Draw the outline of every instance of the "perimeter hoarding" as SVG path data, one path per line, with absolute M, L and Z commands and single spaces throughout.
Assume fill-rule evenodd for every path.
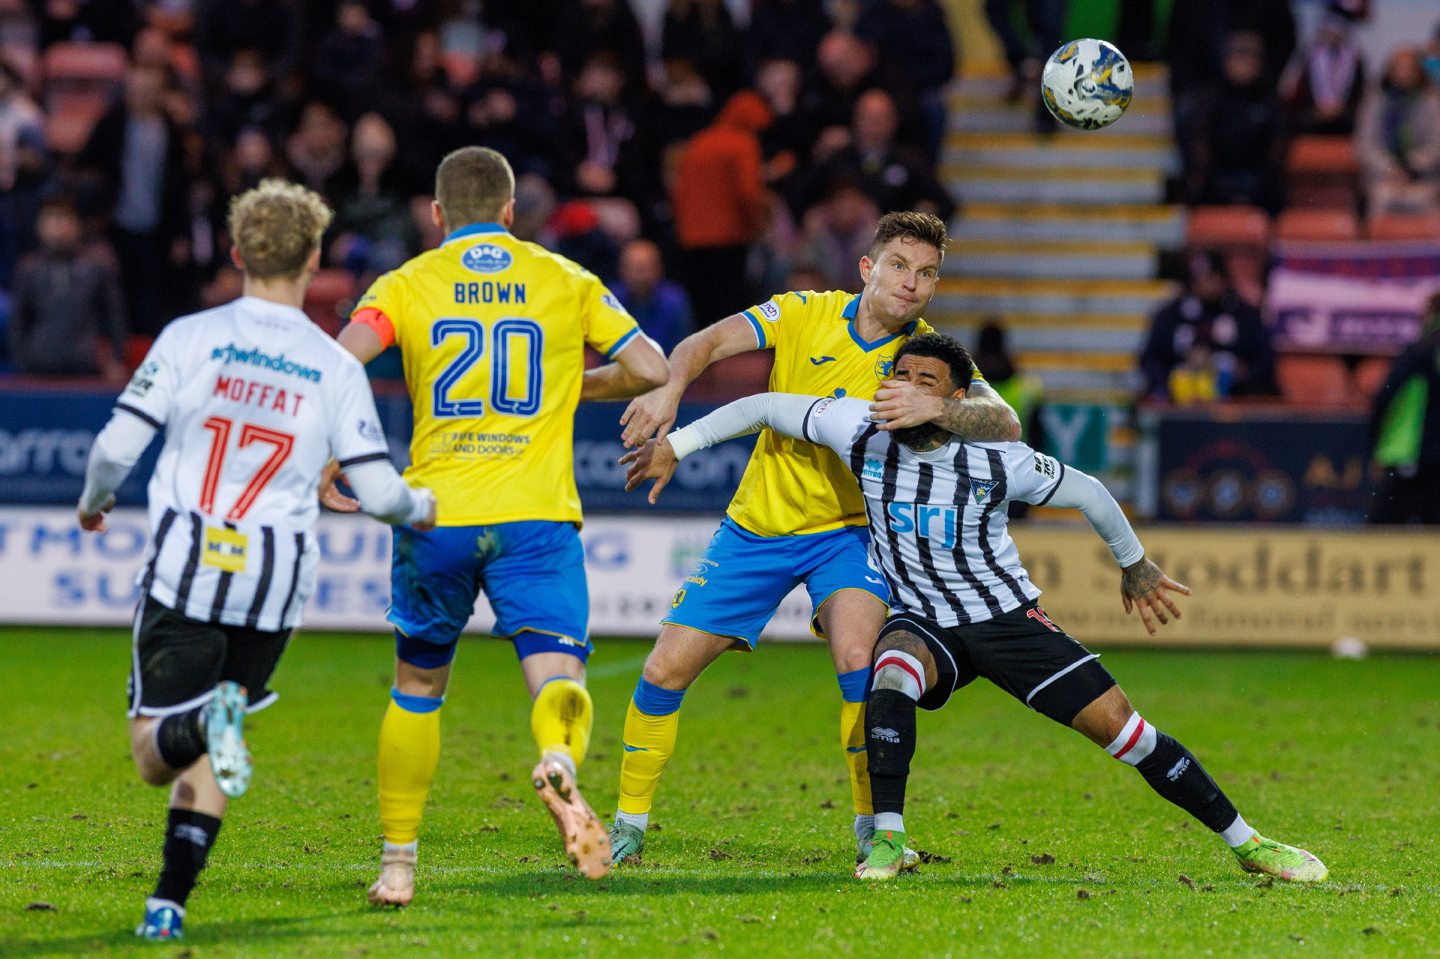
M 1054 619 L 1083 642 L 1109 646 L 1140 643 L 1187 646 L 1327 647 L 1339 637 L 1355 636 L 1375 647 L 1440 650 L 1440 532 L 1305 531 L 1280 529 L 1158 527 L 1140 530 L 1150 555 L 1175 578 L 1193 587 L 1196 596 L 1180 600 L 1185 616 L 1151 640 L 1135 618 L 1124 616 L 1119 595 L 1120 576 L 1106 547 L 1085 526 L 1017 525 L 1014 532 L 1032 579 L 1046 591 L 1042 601 Z M 0 622 L 129 625 L 136 597 L 134 578 L 144 556 L 147 534 L 143 512 L 124 508 L 111 516 L 111 531 L 101 538 L 80 534 L 71 511 L 60 508 L 0 508 Z M 714 532 L 713 519 L 627 516 L 592 516 L 583 530 L 594 635 L 652 635 Z M 390 530 L 365 518 L 325 515 L 318 530 L 322 556 L 316 592 L 305 608 L 307 628 L 387 632 L 383 619 L 389 592 Z M 808 639 L 809 599 L 799 590 L 786 599 L 766 635 L 768 639 Z M 494 621 L 482 600 L 470 625 L 482 634 Z

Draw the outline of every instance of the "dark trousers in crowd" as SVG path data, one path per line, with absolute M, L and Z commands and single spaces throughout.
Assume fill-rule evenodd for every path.
M 120 265 L 122 286 L 132 334 L 153 338 L 171 317 L 166 315 L 167 298 L 166 294 L 168 250 L 164 249 L 164 240 L 158 231 L 150 233 L 137 233 L 115 226 L 109 234 Z
M 685 249 L 683 254 L 684 282 L 691 299 L 696 329 L 702 328 L 756 304 L 747 279 L 748 245 L 720 246 Z
M 1418 523 L 1430 525 L 1440 524 L 1440 463 L 1427 463 L 1411 469 L 1386 468 L 1379 482 L 1374 488 L 1374 494 L 1366 520 L 1369 524 L 1403 524 Z

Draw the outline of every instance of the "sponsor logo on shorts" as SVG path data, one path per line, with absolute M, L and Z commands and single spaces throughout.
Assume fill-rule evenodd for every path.
M 890 728 L 877 726 L 870 729 L 870 736 L 888 743 L 897 744 L 901 741 L 898 732 Z
M 483 274 L 492 274 L 504 271 L 510 267 L 513 261 L 513 255 L 503 247 L 490 243 L 481 243 L 467 249 L 461 256 L 461 265 L 472 272 Z

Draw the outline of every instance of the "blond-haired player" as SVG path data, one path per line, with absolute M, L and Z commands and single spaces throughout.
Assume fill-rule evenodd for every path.
M 439 759 L 440 711 L 457 643 L 482 588 L 496 616 L 495 635 L 513 642 L 532 701 L 531 727 L 541 758 L 531 779 L 560 829 L 568 858 L 588 877 L 599 878 L 611 865 L 606 833 L 575 785 L 592 727 L 592 706 L 584 684 L 584 665 L 591 650 L 583 549 L 578 535 L 581 513 L 573 472 L 573 419 L 579 400 L 631 396 L 664 382 L 669 371 L 664 357 L 597 277 L 561 256 L 513 236 L 514 176 L 506 159 L 494 150 L 471 146 L 449 153 L 437 170 L 433 216 L 446 235 L 442 244 L 379 278 L 361 300 L 339 342 L 365 362 L 393 343 L 399 347 L 415 414 L 408 479 L 435 488 L 443 504 L 434 532 L 395 532 L 390 619 L 396 638 L 396 681 L 379 736 L 379 792 L 384 841 L 381 874 L 368 893 L 376 905 L 405 905 L 413 896 L 419 824 Z M 584 350 L 587 344 L 616 362 L 585 373 Z
M 243 795 L 251 779 L 251 760 L 243 736 L 243 717 L 274 702 L 268 683 L 315 583 L 318 549 L 313 532 L 318 512 L 316 490 L 328 459 L 343 463 L 363 510 L 389 523 L 427 527 L 435 521 L 435 497 L 405 484 L 390 465 L 372 394 L 361 365 L 307 318 L 299 307 L 318 263 L 320 239 L 333 214 L 317 194 L 292 183 L 269 179 L 232 201 L 229 219 L 234 262 L 244 273 L 243 296 L 230 304 L 174 320 L 162 331 L 93 446 L 77 517 L 84 530 L 103 533 L 114 493 L 159 430 L 166 436 L 147 494 L 152 540 L 138 581 L 143 594 L 136 612 L 129 712 L 133 758 L 144 781 L 156 785 L 172 784 L 161 874 L 136 933 L 148 939 L 180 939 L 187 900 L 219 830 L 228 799 Z

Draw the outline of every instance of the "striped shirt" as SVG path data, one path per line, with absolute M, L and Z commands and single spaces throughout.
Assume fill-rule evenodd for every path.
M 312 533 L 318 516 L 317 487 L 321 471 L 332 455 L 346 469 L 389 459 L 372 393 L 361 364 L 297 310 L 247 296 L 224 306 L 176 320 L 165 328 L 116 405 L 117 417 L 128 416 L 164 433 L 164 444 L 147 490 L 152 541 L 137 581 L 144 591 L 163 605 L 193 619 L 271 631 L 296 627 L 315 581 L 319 550 Z
M 1021 443 L 967 443 L 955 438 L 932 451 L 915 452 L 872 423 L 867 401 L 823 398 L 811 405 L 803 427 L 806 439 L 836 450 L 858 479 L 871 525 L 873 557 L 891 586 L 894 604 L 946 627 L 987 621 L 1039 597 L 1041 591 L 1031 582 L 1009 533 L 1006 503 L 1014 499 L 1042 505 L 1052 496 L 1066 470 L 1062 463 Z

